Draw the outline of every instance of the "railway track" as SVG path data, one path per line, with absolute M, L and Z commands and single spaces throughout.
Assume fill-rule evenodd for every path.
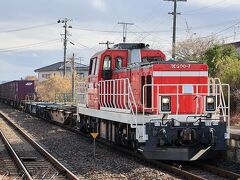
M 137 154 L 132 151 L 129 150 L 120 146 L 117 146 L 107 142 L 100 138 L 97 138 L 97 142 L 104 145 L 109 146 L 114 149 L 120 152 L 128 155 L 136 159 L 136 161 L 142 161 L 144 164 L 149 165 L 163 169 L 185 179 L 201 179 L 199 180 L 208 179 L 238 179 L 240 178 L 240 174 L 233 173 L 233 172 L 206 164 L 202 163 L 195 162 L 193 163 L 180 163 L 178 162 L 174 163 L 152 160 L 145 159 L 141 154 Z M 68 127 L 63 125 L 59 123 L 48 121 L 56 125 L 63 127 L 63 128 L 79 134 L 83 136 L 88 139 L 91 138 L 89 134 L 85 134 L 71 127 Z
M 186 162 L 182 163 L 176 162 L 166 162 L 154 160 L 149 160 L 144 158 L 142 155 L 134 153 L 133 152 L 121 147 L 114 146 L 114 148 L 124 153 L 134 157 L 137 159 L 135 160 L 140 160 L 144 162 L 145 163 L 152 165 L 165 170 L 172 173 L 184 178 L 189 179 L 205 180 L 208 179 L 233 179 L 240 180 L 240 174 L 235 173 L 227 170 L 203 163 L 197 162 Z
M 134 152 L 125 148 L 105 141 L 104 139 L 98 138 L 97 141 L 98 142 L 105 145 L 115 149 L 125 154 L 127 154 L 133 157 L 137 160 L 140 160 L 145 163 L 148 164 L 152 165 L 165 170 L 172 173 L 184 178 L 189 179 L 199 180 L 216 179 L 227 179 L 240 180 L 240 174 L 235 173 L 227 170 L 203 163 L 197 162 L 191 163 L 193 162 L 177 163 L 172 163 L 154 160 L 145 159 L 141 154 L 137 153 Z M 71 131 L 75 133 L 77 133 L 85 137 L 86 138 L 91 138 L 91 136 L 87 134 L 85 134 L 73 128 L 69 127 L 67 127 L 59 123 L 55 122 L 53 122 L 53 123 Z
M 30 137 L 15 124 L 4 114 L 0 111 L 0 127 L 1 131 L 0 134 L 2 141 L 7 149 L 17 167 L 18 171 L 19 172 L 17 176 L 25 179 L 69 179 L 75 180 L 79 178 L 72 173 L 42 147 Z M 7 171 L 3 176 L 8 176 Z
M 7 149 L 1 137 L 0 139 L 0 180 L 5 179 L 18 179 L 16 178 L 21 177 L 21 175 L 18 171 L 18 169 L 13 160 L 9 154 Z M 3 132 L 0 132 L 0 137 L 2 133 Z

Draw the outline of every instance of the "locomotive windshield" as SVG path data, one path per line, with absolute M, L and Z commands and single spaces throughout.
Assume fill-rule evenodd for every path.
M 103 66 L 103 70 L 111 70 L 111 57 L 110 56 L 106 56 L 104 59 Z
M 117 57 L 116 60 L 115 65 L 116 69 L 121 69 L 122 65 L 122 58 L 121 57 Z

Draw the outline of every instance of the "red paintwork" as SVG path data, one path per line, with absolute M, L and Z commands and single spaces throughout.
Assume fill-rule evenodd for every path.
M 87 106 L 90 108 L 99 109 L 99 90 L 97 84 L 104 79 L 102 79 L 102 75 L 103 61 L 105 56 L 111 56 L 112 60 L 111 69 L 112 67 L 112 79 L 119 79 L 128 78 L 130 82 L 136 103 L 137 103 L 138 111 L 141 112 L 143 108 L 142 101 L 142 88 L 141 77 L 150 75 L 152 80 L 152 84 L 208 84 L 208 76 L 193 76 L 189 77 L 173 76 L 161 76 L 153 77 L 153 72 L 160 71 L 169 71 L 174 72 L 185 71 L 189 72 L 194 71 L 202 71 L 206 72 L 208 69 L 207 65 L 201 64 L 188 64 L 182 65 L 173 61 L 172 63 L 168 63 L 150 64 L 146 66 L 129 66 L 127 69 L 128 63 L 128 50 L 123 50 L 109 49 L 96 54 L 91 59 L 97 58 L 97 61 L 99 61 L 98 74 L 88 76 L 89 87 L 88 90 L 88 102 Z M 196 96 L 192 95 L 185 95 L 179 97 L 179 101 L 181 105 L 179 109 L 179 114 L 188 114 L 195 113 L 196 108 L 195 104 Z M 152 57 L 156 56 L 161 57 L 165 62 L 166 56 L 159 50 L 145 50 L 141 50 L 141 57 L 149 56 Z M 121 70 L 115 70 L 115 58 L 119 56 L 123 58 L 123 66 Z M 163 88 L 160 92 L 164 93 L 168 93 L 176 91 L 176 87 L 172 87 L 168 86 Z M 176 97 L 172 96 L 171 98 L 172 102 L 171 105 L 172 109 L 172 113 L 176 113 Z M 121 97 L 115 97 L 111 96 L 106 99 L 107 106 L 111 106 L 111 104 L 114 98 L 118 98 L 118 101 L 120 101 Z M 207 88 L 205 87 L 200 87 L 197 91 L 207 93 Z M 203 97 L 199 97 L 199 103 L 201 107 L 203 104 Z M 157 98 L 155 98 L 153 103 L 154 107 L 157 107 Z M 154 95 L 158 94 L 157 93 L 157 88 L 154 88 Z M 107 86 L 105 91 L 112 92 Z M 179 92 L 182 93 L 182 88 L 179 88 Z M 154 110 L 149 110 L 149 112 L 157 112 Z M 194 86 L 194 92 L 197 90 Z M 203 111 L 201 108 L 198 112 Z

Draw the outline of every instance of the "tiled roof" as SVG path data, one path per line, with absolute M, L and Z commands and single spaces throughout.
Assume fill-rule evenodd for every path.
M 64 66 L 64 62 L 59 62 L 52 64 L 35 70 L 33 71 L 35 72 L 39 72 L 54 71 L 63 70 Z M 88 66 L 86 65 L 75 62 L 75 68 L 84 69 L 88 69 Z M 66 63 L 66 68 L 71 68 L 71 63 L 72 62 L 68 61 Z

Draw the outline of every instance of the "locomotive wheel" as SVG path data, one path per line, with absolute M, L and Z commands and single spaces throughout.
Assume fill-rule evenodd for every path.
M 136 140 L 132 140 L 130 143 L 130 146 L 132 150 L 136 153 L 137 153 L 138 149 L 138 142 Z

